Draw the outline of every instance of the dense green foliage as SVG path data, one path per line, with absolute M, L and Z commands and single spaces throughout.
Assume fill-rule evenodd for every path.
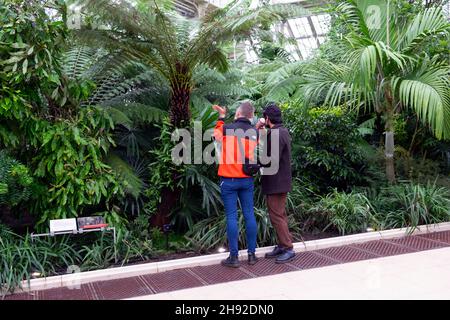
M 0 150 L 0 206 L 3 205 L 11 207 L 15 206 L 29 199 L 31 195 L 31 189 L 30 187 L 33 182 L 33 180 L 29 173 L 28 168 L 9 156 L 7 154 L 4 150 Z
M 191 250 L 211 252 L 226 245 L 225 217 L 215 165 L 174 163 L 170 154 L 175 143 L 171 138 L 175 127 L 182 127 L 194 134 L 206 134 L 215 124 L 217 116 L 210 108 L 213 103 L 230 108 L 230 121 L 236 107 L 244 100 L 253 101 L 259 113 L 270 100 L 281 104 L 286 127 L 291 131 L 294 175 L 293 191 L 288 195 L 289 224 L 296 240 L 401 227 L 450 221 L 450 157 L 449 24 L 435 0 L 422 5 L 405 0 L 392 0 L 389 15 L 382 11 L 380 28 L 372 28 L 365 10 L 370 3 L 385 6 L 384 0 L 336 0 L 329 10 L 332 18 L 328 39 L 310 59 L 296 62 L 285 46 L 294 43 L 271 26 L 290 17 L 307 13 L 300 5 L 285 5 L 249 7 L 249 1 L 234 1 L 226 8 L 209 12 L 203 19 L 187 19 L 174 10 L 173 1 L 138 1 L 135 7 L 127 1 L 87 0 L 80 30 L 68 30 L 66 5 L 74 1 L 0 0 L 0 282 L 7 291 L 12 291 L 35 271 L 45 276 L 64 273 L 71 264 L 89 270 L 148 260 L 163 254 Z M 22 228 L 11 232 L 11 216 L 20 222 L 24 212 L 33 216 L 33 229 L 46 230 L 50 219 L 83 216 L 100 215 L 119 232 L 116 247 L 109 234 L 32 241 Z M 254 206 L 258 224 L 258 246 L 271 245 L 277 241 L 257 179 Z M 252 64 L 246 63 L 240 43 L 249 40 L 259 60 Z M 165 236 L 157 226 L 173 224 L 167 249 Z M 242 231 L 239 244 L 246 246 Z M 194 130 L 201 122 L 202 132 Z
M 7 1 L 1 8 L 4 27 L 0 34 L 0 42 L 10 44 L 1 51 L 2 65 L 1 73 L 3 90 L 1 100 L 0 132 L 8 132 L 1 136 L 0 144 L 8 148 L 24 162 L 36 183 L 35 200 L 31 207 L 38 216 L 38 225 L 53 218 L 74 217 L 82 214 L 85 207 L 102 203 L 106 210 L 111 199 L 121 194 L 122 185 L 118 182 L 110 167 L 103 162 L 104 157 L 113 141 L 109 131 L 114 127 L 108 116 L 95 108 L 81 108 L 81 101 L 87 98 L 92 87 L 90 82 L 71 80 L 65 75 L 61 66 L 62 56 L 67 31 L 64 23 L 50 18 L 39 2 L 32 2 L 27 5 Z
M 69 121 L 61 121 L 52 125 L 45 121 L 40 123 L 44 127 L 41 132 L 45 133 L 41 136 L 34 134 L 39 141 L 35 144 L 40 145 L 38 155 L 32 159 L 36 167 L 35 176 L 53 187 L 47 189 L 45 197 L 41 198 L 35 210 L 41 212 L 41 222 L 61 218 L 72 217 L 80 215 L 84 206 L 99 204 L 103 199 L 106 203 L 120 192 L 120 187 L 116 177 L 111 171 L 110 167 L 101 161 L 109 146 L 113 141 L 108 132 L 112 125 L 111 120 L 104 116 L 103 112 L 92 108 L 86 108 L 79 112 L 76 119 Z
M 403 7 L 403 1 L 387 2 L 383 0 L 375 1 L 349 1 L 342 0 L 334 9 L 334 16 L 345 35 L 331 40 L 329 44 L 333 49 L 332 53 L 319 58 L 315 66 L 305 73 L 305 96 L 310 100 L 322 101 L 326 104 L 337 105 L 344 103 L 351 108 L 361 109 L 366 112 L 370 110 L 382 116 L 386 132 L 385 139 L 386 175 L 391 184 L 395 181 L 395 171 L 393 158 L 395 129 L 394 120 L 396 115 L 411 109 L 420 121 L 439 139 L 450 139 L 450 94 L 449 65 L 447 57 L 436 53 L 431 57 L 424 48 L 430 39 L 448 39 L 450 25 L 441 8 L 435 7 L 425 8 L 411 13 Z M 370 9 L 372 5 L 380 8 L 379 17 L 374 23 Z
M 342 108 L 316 108 L 307 110 L 294 106 L 288 107 L 285 111 L 286 126 L 291 130 L 293 142 L 293 162 L 295 174 L 313 181 L 319 187 L 327 186 L 329 188 L 336 187 L 345 188 L 350 185 L 357 185 L 367 180 L 367 158 L 364 153 L 366 144 L 352 115 L 347 113 Z
M 425 224 L 432 224 L 449 221 L 450 215 L 450 194 L 448 188 L 440 187 L 430 182 L 425 185 L 413 184 L 401 184 L 397 186 L 382 189 L 372 203 L 380 224 L 380 229 L 387 229 L 408 226 L 412 227 Z

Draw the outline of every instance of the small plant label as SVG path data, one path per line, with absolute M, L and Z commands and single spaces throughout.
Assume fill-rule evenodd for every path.
M 51 220 L 50 223 L 50 232 L 53 233 L 77 230 L 77 222 L 75 218 L 71 218 L 73 219 L 65 219 Z

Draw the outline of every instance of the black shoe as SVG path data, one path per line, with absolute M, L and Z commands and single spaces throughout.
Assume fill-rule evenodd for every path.
M 222 265 L 227 267 L 238 268 L 240 267 L 240 263 L 238 257 L 239 256 L 231 256 L 231 255 L 226 259 L 221 261 L 221 263 Z
M 292 261 L 295 257 L 295 253 L 293 249 L 289 249 L 291 250 L 286 250 L 283 254 L 277 257 L 275 262 L 278 264 L 281 264 L 286 263 Z
M 282 248 L 276 245 L 272 252 L 268 253 L 265 254 L 265 258 L 272 259 L 272 258 L 276 258 L 281 255 L 285 253 L 285 250 Z
M 248 264 L 251 265 L 255 265 L 257 263 L 258 259 L 255 254 L 256 253 L 251 253 L 249 254 L 248 255 Z

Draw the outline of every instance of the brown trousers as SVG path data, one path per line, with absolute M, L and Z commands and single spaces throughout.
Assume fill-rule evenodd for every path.
M 266 195 L 267 207 L 268 207 L 269 215 L 272 224 L 275 229 L 277 235 L 278 241 L 278 245 L 286 249 L 293 249 L 293 239 L 288 227 L 288 220 L 286 210 L 286 205 L 287 193 L 281 194 L 274 194 Z

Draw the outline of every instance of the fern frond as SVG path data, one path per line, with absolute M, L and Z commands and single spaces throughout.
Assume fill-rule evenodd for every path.
M 143 190 L 144 182 L 137 176 L 132 167 L 125 161 L 114 153 L 109 153 L 106 157 L 105 162 L 109 165 L 122 181 L 125 185 L 126 192 L 136 198 L 140 195 Z
M 113 109 L 118 110 L 128 117 L 134 124 L 144 123 L 148 123 L 161 122 L 168 116 L 168 112 L 155 107 L 150 106 L 135 102 L 131 103 L 127 103 L 120 105 L 115 105 Z
M 99 50 L 84 46 L 76 46 L 71 48 L 70 48 L 65 52 L 63 62 L 63 71 L 69 79 L 73 79 L 84 78 L 86 71 L 93 67 L 97 61 L 97 51 Z

